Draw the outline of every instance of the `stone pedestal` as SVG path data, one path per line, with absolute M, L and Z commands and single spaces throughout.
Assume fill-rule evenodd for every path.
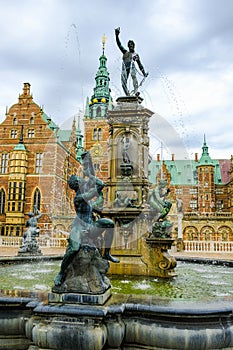
M 149 249 L 149 255 L 147 263 L 148 263 L 148 274 L 154 276 L 167 278 L 176 276 L 174 269 L 176 266 L 176 261 L 174 257 L 170 256 L 167 250 L 171 249 L 172 244 L 174 241 L 174 239 L 168 238 L 147 238 L 146 243 Z
M 91 304 L 97 304 L 102 305 L 108 300 L 111 295 L 111 286 L 110 281 L 107 277 L 106 274 L 109 268 L 109 263 L 107 260 L 103 259 L 96 247 L 92 247 L 88 245 L 81 245 L 78 251 L 70 254 L 70 249 L 69 246 L 61 264 L 68 260 L 69 262 L 63 272 L 60 282 L 55 283 L 49 296 L 49 302 L 56 303 Z M 55 279 L 56 282 L 57 277 L 61 276 L 61 271 Z
M 18 256 L 25 256 L 38 255 L 42 255 L 41 249 L 40 248 L 36 239 L 36 237 L 32 237 L 31 240 L 25 242 L 24 245 L 19 248 L 18 252 Z
M 59 294 L 55 293 L 49 293 L 48 298 L 48 300 L 50 304 L 54 303 L 71 304 L 78 304 L 99 305 L 103 305 L 111 296 L 111 288 L 109 288 L 103 293 L 99 294 L 95 294 L 75 293 L 63 293 Z

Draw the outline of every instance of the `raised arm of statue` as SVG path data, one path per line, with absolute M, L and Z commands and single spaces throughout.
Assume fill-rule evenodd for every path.
M 115 29 L 116 42 L 119 48 L 124 55 L 127 51 L 123 46 L 120 41 L 119 37 L 120 31 L 120 27 L 119 27 Z

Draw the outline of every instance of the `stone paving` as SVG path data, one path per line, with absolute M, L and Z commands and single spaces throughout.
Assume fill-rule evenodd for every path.
M 172 255 L 176 258 L 176 257 L 197 258 L 207 259 L 216 260 L 228 260 L 233 261 L 233 251 L 232 253 L 228 253 L 220 252 L 222 253 L 212 252 L 184 252 L 169 253 Z
M 19 247 L 0 247 L 0 257 L 8 257 L 17 256 Z M 46 248 L 40 247 L 41 250 L 43 255 L 48 256 L 59 255 L 63 256 L 65 252 L 65 248 Z
M 208 252 L 188 252 L 182 251 L 184 252 L 171 252 L 170 255 L 171 255 L 178 258 L 178 257 L 195 258 L 212 259 L 221 260 L 232 260 L 233 262 L 233 251 L 232 253 L 228 253 L 220 252 L 222 253 Z M 41 247 L 42 253 L 46 256 L 59 255 L 63 256 L 65 252 L 65 248 L 51 248 Z M 0 247 L 0 257 L 15 256 L 17 256 L 18 252 L 18 247 Z

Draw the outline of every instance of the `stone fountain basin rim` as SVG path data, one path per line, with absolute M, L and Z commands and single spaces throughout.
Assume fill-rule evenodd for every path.
M 233 310 L 233 300 L 206 301 L 198 302 L 199 301 L 191 302 L 189 301 L 180 303 L 162 300 L 148 296 L 141 297 L 143 296 L 122 295 L 116 298 L 112 297 L 106 304 L 102 306 L 71 304 L 52 303 L 47 305 L 38 300 L 34 297 L 30 298 L 26 297 L 0 297 L 0 308 L 7 304 L 12 306 L 16 304 L 20 304 L 33 309 L 33 311 L 37 313 L 56 314 L 64 314 L 83 316 L 88 316 L 103 317 L 109 314 L 120 314 L 124 313 L 137 312 L 141 314 L 159 314 L 179 316 L 193 316 L 191 317 L 205 316 L 214 317 L 225 314 L 232 314 Z
M 17 262 L 23 262 L 21 263 L 28 262 L 46 260 L 62 260 L 64 254 L 59 254 L 61 255 L 50 255 L 28 256 L 8 256 L 0 257 L 0 264 L 5 264 Z M 233 260 L 210 258 L 194 257 L 178 256 L 174 256 L 174 258 L 178 261 L 190 263 L 199 263 L 208 264 L 221 265 L 225 265 L 231 267 L 233 267 Z

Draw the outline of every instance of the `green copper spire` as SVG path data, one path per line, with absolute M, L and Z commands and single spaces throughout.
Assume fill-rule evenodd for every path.
M 206 143 L 206 138 L 204 134 L 204 139 L 202 149 L 202 155 L 198 163 L 198 165 L 213 165 L 213 162 L 210 156 L 209 157 L 208 147 Z
M 103 118 L 106 116 L 106 112 L 109 106 L 109 104 L 112 100 L 110 93 L 111 91 L 109 87 L 109 82 L 110 80 L 108 71 L 106 66 L 107 58 L 105 55 L 105 46 L 106 38 L 107 37 L 103 36 L 102 41 L 102 48 L 103 52 L 99 59 L 100 64 L 95 78 L 96 84 L 94 88 L 94 93 L 91 98 L 89 104 L 89 111 L 86 105 L 86 111 L 85 116 L 93 119 L 98 118 Z
M 83 152 L 83 136 L 80 125 L 80 114 L 78 117 L 78 127 L 76 129 L 76 142 L 77 140 L 76 147 L 76 159 L 81 162 L 81 155 Z

